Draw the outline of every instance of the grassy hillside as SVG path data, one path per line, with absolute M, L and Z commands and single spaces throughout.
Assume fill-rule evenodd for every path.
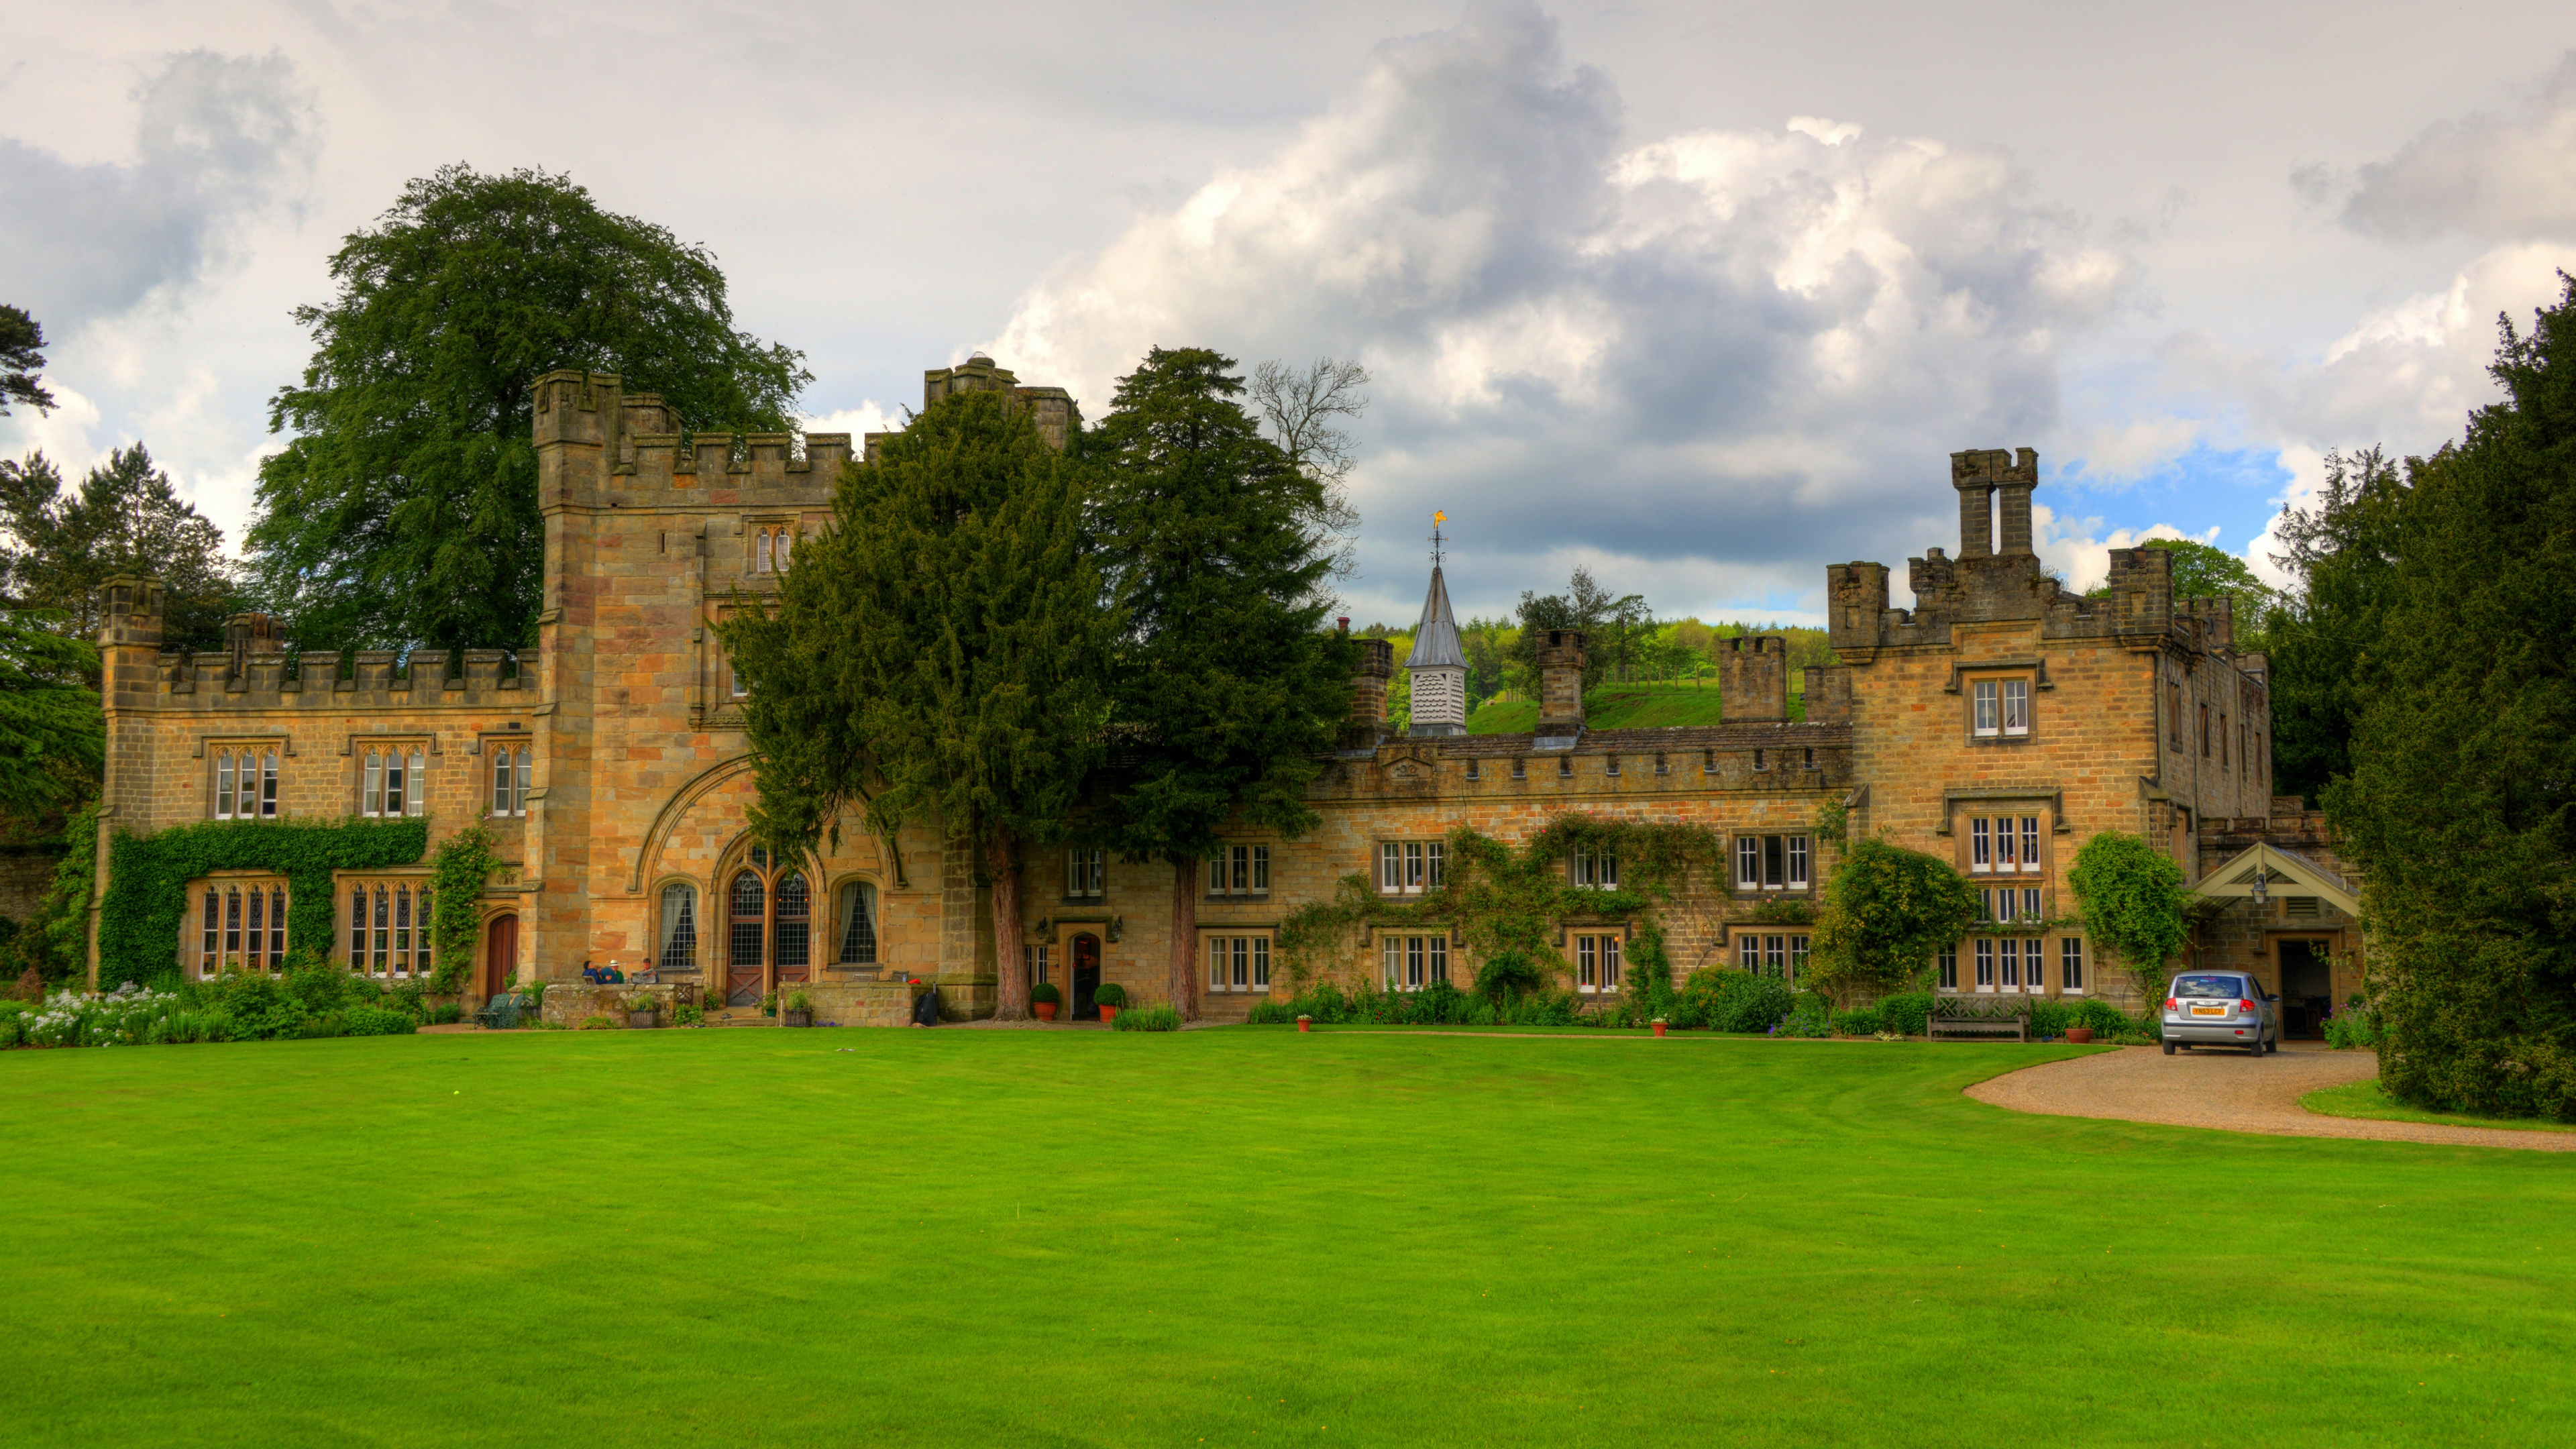
M 1604 729 L 1713 725 L 1721 722 L 1720 693 L 1716 679 L 1691 682 L 1604 684 L 1586 693 L 1586 722 L 1591 728 Z M 1471 714 L 1467 725 L 1469 734 L 1527 733 L 1536 728 L 1539 706 L 1535 701 L 1489 701 Z M 1792 694 L 1789 700 L 1792 719 L 1803 719 L 1803 696 Z

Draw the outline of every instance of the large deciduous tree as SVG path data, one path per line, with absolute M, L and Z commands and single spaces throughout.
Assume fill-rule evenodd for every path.
M 621 372 L 631 392 L 659 392 L 692 426 L 784 429 L 793 397 L 808 379 L 799 353 L 736 330 L 714 256 L 655 225 L 605 211 L 567 178 L 533 170 L 486 177 L 458 164 L 412 183 L 376 227 L 350 234 L 331 262 L 337 297 L 293 313 L 317 343 L 300 383 L 279 389 L 271 401 L 271 426 L 291 441 L 262 465 L 248 547 L 262 592 L 306 640 L 334 644 L 525 645 L 540 607 L 543 541 L 532 439 L 532 380 L 552 368 Z
M 1021 966 L 1020 854 L 1023 843 L 1060 840 L 1102 743 L 1105 709 L 1100 677 L 1114 621 L 1097 570 L 1085 554 L 1079 465 L 1047 446 L 1029 413 L 1002 392 L 975 392 L 942 398 L 843 477 L 823 536 L 798 548 L 770 613 L 744 595 L 720 629 L 731 663 L 747 687 L 746 714 L 759 791 L 751 825 L 782 856 L 808 856 L 837 837 L 837 818 L 851 808 L 889 840 L 908 822 L 931 814 L 977 858 L 988 880 L 999 971 L 998 1016 L 1026 1018 L 1029 985 Z
M 2389 539 L 2390 599 L 2359 659 L 2359 708 L 2348 776 L 2326 786 L 2325 805 L 2347 856 L 2361 867 L 2384 1084 L 2392 1095 L 2419 1106 L 2576 1119 L 2576 280 L 2563 278 L 2563 296 L 2523 334 L 2506 321 L 2492 373 L 2506 398 L 2471 415 L 2463 442 L 2415 469 Z
M 0 460 L 0 572 L 0 587 L 16 605 L 42 612 L 29 616 L 40 627 L 94 641 L 100 622 L 100 585 L 119 574 L 150 574 L 166 587 L 163 647 L 181 651 L 219 646 L 224 618 L 236 607 L 237 579 L 223 552 L 221 531 L 180 497 L 140 442 L 117 450 L 87 473 L 76 492 L 66 493 L 59 470 L 39 452 L 20 462 Z
M 1236 399 L 1244 390 L 1232 360 L 1206 349 L 1155 349 L 1119 385 L 1102 425 L 1084 436 L 1083 452 L 1097 468 L 1096 551 L 1124 618 L 1113 669 L 1113 729 L 1129 762 L 1091 827 L 1126 860 L 1163 860 L 1172 870 L 1171 995 L 1184 1017 L 1198 1013 L 1196 911 L 1202 871 L 1235 820 L 1286 839 L 1310 830 L 1317 817 L 1304 795 L 1348 715 L 1353 647 L 1322 628 L 1333 562 L 1328 469 L 1305 466 L 1267 438 Z

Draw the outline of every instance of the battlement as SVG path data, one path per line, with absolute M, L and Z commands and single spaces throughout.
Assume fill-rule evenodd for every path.
M 1742 636 L 1728 639 L 1719 654 L 1722 718 L 1729 723 L 1784 721 L 1788 718 L 1786 639 L 1778 636 Z
M 509 650 L 463 650 L 461 668 L 452 672 L 447 654 L 417 651 L 406 665 L 398 650 L 298 651 L 262 646 L 192 654 L 161 653 L 153 661 L 152 689 L 120 700 L 122 707 L 174 712 L 271 710 L 307 708 L 341 712 L 357 709 L 416 710 L 426 705 L 516 708 L 532 706 L 538 701 L 533 678 L 509 671 Z
M 853 450 L 849 433 L 801 435 L 787 432 L 739 432 L 729 429 L 691 429 L 658 394 L 626 394 L 619 374 L 560 370 L 542 375 L 534 385 L 534 440 L 540 457 L 540 506 L 738 506 L 768 502 L 805 507 L 827 500 Z

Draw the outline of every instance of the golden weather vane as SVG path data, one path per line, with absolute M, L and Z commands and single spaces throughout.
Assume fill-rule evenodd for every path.
M 1442 548 L 1443 538 L 1440 526 L 1446 522 L 1445 511 L 1435 511 L 1433 517 L 1435 528 L 1430 540 L 1433 545 L 1432 558 L 1435 568 L 1439 567 L 1443 557 Z

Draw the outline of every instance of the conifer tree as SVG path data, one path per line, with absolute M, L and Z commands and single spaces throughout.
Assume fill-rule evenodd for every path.
M 2463 442 L 2411 468 L 2388 545 L 2389 600 L 2357 662 L 2362 705 L 2351 741 L 2351 774 L 2326 786 L 2325 803 L 2345 854 L 2361 868 L 2370 933 L 2367 964 L 2382 1028 L 2382 1082 L 2394 1097 L 2424 1107 L 2576 1119 L 2576 740 L 2576 280 L 2564 280 L 2564 295 L 2523 334 L 2507 324 L 2492 373 L 2507 397 L 2473 414 Z
M 1330 504 L 1326 482 L 1267 439 L 1237 400 L 1244 390 L 1233 361 L 1207 349 L 1155 349 L 1119 386 L 1101 426 L 1084 436 L 1084 453 L 1099 464 L 1095 517 L 1098 557 L 1124 617 L 1112 678 L 1114 732 L 1133 769 L 1121 773 L 1091 828 L 1127 860 L 1164 860 L 1174 872 L 1170 994 L 1184 1017 L 1198 1014 L 1197 876 L 1235 817 L 1286 838 L 1303 833 L 1317 820 L 1304 795 L 1349 713 L 1351 646 L 1321 628 L 1334 559 L 1332 534 L 1310 525 Z
M 1059 840 L 1102 739 L 1101 669 L 1112 624 L 1098 573 L 1083 553 L 1080 466 L 1047 446 L 1029 413 L 1003 393 L 977 392 L 945 397 L 845 473 L 823 536 L 798 548 L 769 615 L 746 595 L 719 632 L 747 692 L 746 713 L 759 790 L 751 825 L 783 857 L 809 855 L 831 839 L 843 809 L 858 809 L 868 828 L 890 838 L 907 822 L 934 815 L 953 841 L 970 848 L 990 882 L 1002 1020 L 1028 1016 L 1028 984 L 1021 966 L 1019 865 L 1022 843 Z

